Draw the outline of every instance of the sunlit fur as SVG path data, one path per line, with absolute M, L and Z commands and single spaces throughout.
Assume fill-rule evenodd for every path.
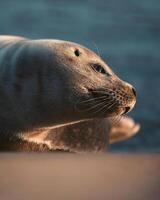
M 47 39 L 39 40 L 33 40 L 21 37 L 7 36 L 1 36 L 0 39 L 0 123 L 1 130 L 0 139 L 14 137 L 20 134 L 24 136 L 29 134 L 37 130 L 52 128 L 95 118 L 113 117 L 120 116 L 125 112 L 127 107 L 131 110 L 135 106 L 136 99 L 133 93 L 131 85 L 119 79 L 102 59 L 92 51 L 80 45 L 65 41 Z M 95 71 L 91 66 L 94 62 L 102 66 L 109 76 Z M 78 54 L 74 52 L 78 49 Z

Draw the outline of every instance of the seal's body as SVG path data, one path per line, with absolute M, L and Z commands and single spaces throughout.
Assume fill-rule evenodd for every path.
M 0 139 L 1 143 L 5 143 L 19 138 L 29 141 L 33 141 L 41 143 L 45 142 L 51 149 L 55 145 L 47 140 L 49 133 L 54 132 L 53 129 L 64 126 L 80 122 L 108 117 L 118 116 L 128 112 L 134 107 L 136 101 L 134 88 L 129 84 L 119 79 L 105 63 L 101 58 L 87 48 L 71 42 L 56 40 L 30 40 L 26 38 L 10 36 L 1 36 L 0 39 L 0 125 L 1 129 L 0 134 Z

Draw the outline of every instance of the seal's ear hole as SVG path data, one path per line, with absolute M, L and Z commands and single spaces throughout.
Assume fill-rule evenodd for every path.
M 74 52 L 77 57 L 80 56 L 80 52 L 79 49 L 76 49 Z

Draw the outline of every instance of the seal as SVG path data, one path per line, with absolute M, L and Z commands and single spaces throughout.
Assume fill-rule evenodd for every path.
M 136 102 L 136 93 L 134 88 L 129 84 L 123 81 L 116 76 L 111 69 L 100 57 L 90 50 L 78 44 L 66 41 L 47 39 L 33 40 L 21 37 L 11 36 L 0 36 L 0 112 L 0 148 L 3 149 L 9 141 L 24 140 L 48 145 L 51 150 L 53 145 L 45 140 L 55 128 L 57 129 L 66 126 L 78 123 L 90 123 L 89 120 L 101 119 L 123 115 L 129 112 L 134 106 Z

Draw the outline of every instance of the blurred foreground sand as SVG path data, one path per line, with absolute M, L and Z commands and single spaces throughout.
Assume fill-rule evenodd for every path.
M 118 200 L 159 200 L 160 196 L 160 156 L 152 154 L 148 155 L 124 154 L 85 154 L 81 155 L 75 154 L 64 154 L 58 153 L 54 154 L 50 153 L 46 154 L 35 153 L 31 154 L 23 153 L 15 153 L 11 154 L 5 153 L 0 153 L 0 200 L 30 200 L 28 199 L 37 200 L 51 200 L 49 199 L 62 200 L 89 200 Z

